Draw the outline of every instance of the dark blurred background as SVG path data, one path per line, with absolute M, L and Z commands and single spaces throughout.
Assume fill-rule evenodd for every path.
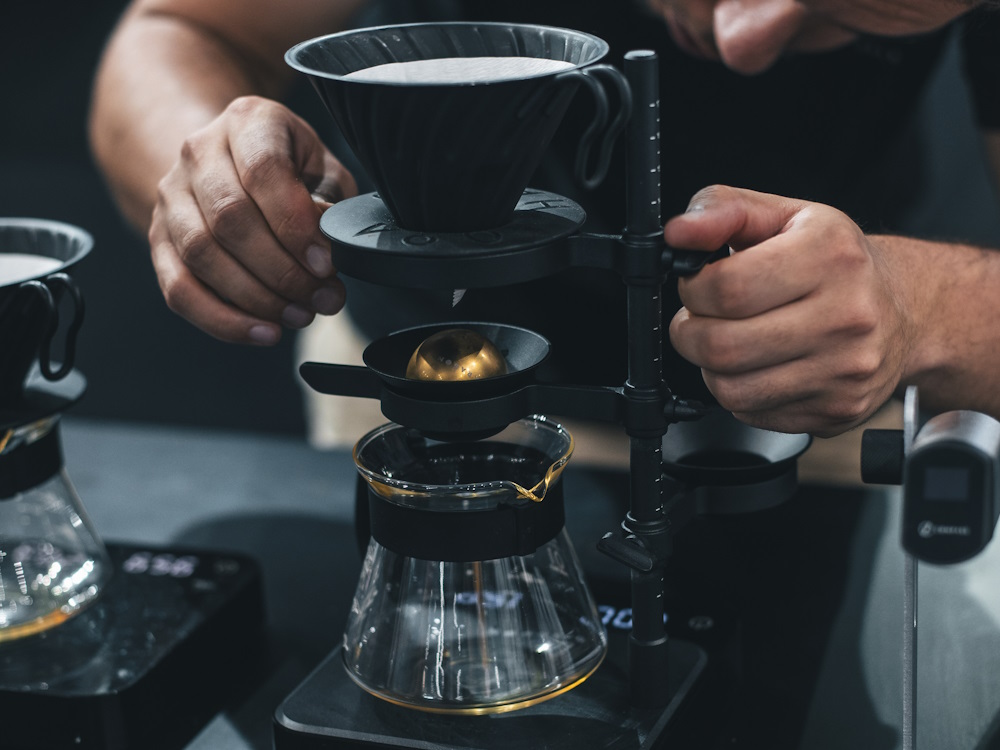
M 77 225 L 94 235 L 95 248 L 72 272 L 86 299 L 86 318 L 78 340 L 77 367 L 88 377 L 88 392 L 72 413 L 80 416 L 305 434 L 300 393 L 294 374 L 294 336 L 288 335 L 273 349 L 236 346 L 212 339 L 168 310 L 159 291 L 145 241 L 120 218 L 90 155 L 86 135 L 86 120 L 92 79 L 104 42 L 126 4 L 125 0 L 84 3 L 55 0 L 51 3 L 8 2 L 3 12 L 6 41 L 0 50 L 4 100 L 0 129 L 0 215 L 48 218 Z
M 53 0 L 47 3 L 7 2 L 2 13 L 5 41 L 0 50 L 0 76 L 4 98 L 0 128 L 0 215 L 48 218 L 76 224 L 95 236 L 95 249 L 73 272 L 87 299 L 87 317 L 79 340 L 77 365 L 90 380 L 87 396 L 73 411 L 78 416 L 304 434 L 300 389 L 294 373 L 294 335 L 287 335 L 276 349 L 238 347 L 213 340 L 170 312 L 160 296 L 144 238 L 137 235 L 120 218 L 91 159 L 86 140 L 86 118 L 91 82 L 104 41 L 126 3 L 122 0 L 88 3 Z M 912 159 L 915 145 L 925 160 L 921 198 L 906 221 L 913 232 L 1000 245 L 1000 224 L 966 100 L 965 89 L 957 73 L 957 56 L 952 48 L 922 110 L 921 121 L 900 147 L 901 158 Z M 332 130 L 314 94 L 304 87 L 295 98 L 296 106 L 325 132 Z

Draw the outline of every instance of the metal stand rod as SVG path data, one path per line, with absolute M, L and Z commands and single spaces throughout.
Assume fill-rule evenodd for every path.
M 904 562 L 903 619 L 902 648 L 902 711 L 903 715 L 902 734 L 902 750 L 916 750 L 916 740 L 917 677 L 916 673 L 917 661 L 917 600 L 918 562 L 912 555 L 905 555 Z
M 912 556 L 906 553 L 904 562 L 902 657 L 902 750 L 916 750 L 917 651 L 917 630 L 918 620 L 917 605 L 918 561 Z M 904 395 L 903 434 L 904 456 L 908 456 L 912 448 L 919 426 L 919 405 L 918 392 L 916 386 L 908 386 Z
M 662 234 L 661 205 L 658 59 L 654 51 L 636 50 L 625 54 L 624 72 L 632 92 L 633 112 L 628 124 L 627 137 L 627 168 L 628 172 L 627 195 L 626 234 L 633 237 L 653 238 L 659 243 Z
M 625 426 L 630 436 L 630 513 L 623 526 L 655 563 L 650 571 L 631 571 L 633 627 L 630 639 L 630 685 L 633 705 L 659 706 L 667 703 L 667 638 L 664 622 L 663 562 L 668 551 L 669 538 L 662 497 L 662 439 L 668 426 L 663 414 L 666 396 L 662 375 L 662 273 L 659 261 L 662 238 L 659 168 L 659 93 L 657 56 L 651 51 L 632 51 L 625 56 L 625 74 L 633 94 L 633 111 L 627 135 L 627 224 L 622 239 L 626 252 L 649 255 L 649 261 L 637 264 L 644 272 L 626 278 L 628 301 L 628 380 L 624 394 L 631 404 Z

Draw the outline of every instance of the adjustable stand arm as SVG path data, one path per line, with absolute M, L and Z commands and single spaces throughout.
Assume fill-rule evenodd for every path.
M 906 458 L 911 452 L 919 427 L 919 406 L 917 388 L 911 385 L 905 391 L 903 430 L 866 430 L 863 435 L 861 463 L 863 481 L 867 483 L 890 484 L 901 484 L 904 480 Z M 901 638 L 902 652 L 902 750 L 916 750 L 917 696 L 918 581 L 918 559 L 904 551 L 903 588 L 903 613 Z

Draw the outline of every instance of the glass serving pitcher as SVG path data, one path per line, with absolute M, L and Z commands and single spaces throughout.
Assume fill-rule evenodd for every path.
M 348 673 L 363 689 L 390 702 L 436 713 L 483 714 L 514 710 L 553 697 L 581 683 L 600 665 L 607 648 L 606 635 L 566 530 L 559 477 L 573 450 L 572 436 L 559 425 L 539 415 L 516 422 L 494 437 L 463 443 L 439 442 L 392 423 L 363 436 L 354 449 L 356 466 L 369 485 L 372 536 L 345 631 L 343 655 Z
M 0 432 L 0 644 L 48 630 L 82 611 L 101 594 L 111 574 L 112 567 L 105 548 L 84 511 L 83 506 L 63 466 L 58 427 L 58 416 L 52 416 Z

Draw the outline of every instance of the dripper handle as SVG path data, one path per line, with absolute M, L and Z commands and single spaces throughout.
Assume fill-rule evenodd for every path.
M 318 393 L 366 398 L 380 398 L 383 382 L 366 366 L 346 365 L 327 363 L 305 362 L 300 365 L 299 372 L 305 382 Z
M 48 326 L 43 336 L 39 357 L 39 365 L 42 376 L 50 381 L 57 381 L 62 379 L 72 370 L 75 358 L 76 338 L 82 324 L 85 308 L 82 294 L 69 275 L 63 273 L 58 273 L 46 278 L 44 284 L 40 284 L 48 297 L 47 304 L 50 314 Z M 72 302 L 72 317 L 66 331 L 64 345 L 64 354 L 60 367 L 54 371 L 52 367 L 52 342 L 59 325 L 59 315 L 57 302 L 48 287 L 54 285 L 62 288 L 69 295 Z
M 612 65 L 600 64 L 559 74 L 556 78 L 577 77 L 589 88 L 595 100 L 596 114 L 581 137 L 575 163 L 575 178 L 585 189 L 595 189 L 606 177 L 615 140 L 624 129 L 631 114 L 632 106 L 632 91 L 624 75 Z M 609 109 L 608 97 L 602 79 L 617 89 L 620 106 L 611 123 L 607 124 Z M 599 141 L 593 173 L 588 175 L 587 170 L 595 144 Z

